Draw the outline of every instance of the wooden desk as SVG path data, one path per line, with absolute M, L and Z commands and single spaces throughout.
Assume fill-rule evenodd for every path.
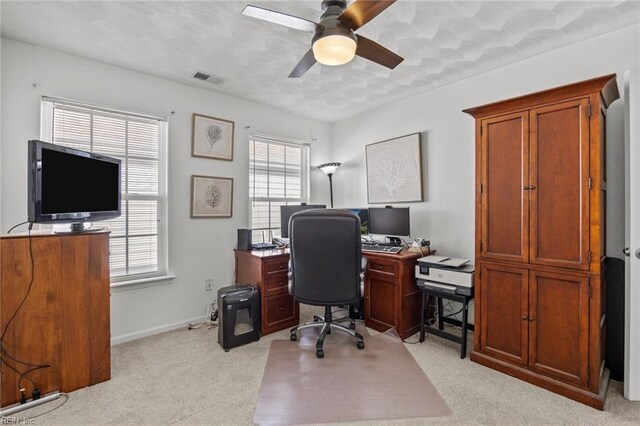
M 365 280 L 364 310 L 366 326 L 382 332 L 394 327 L 403 340 L 420 330 L 421 290 L 417 287 L 415 277 L 415 260 L 425 255 L 419 253 L 411 252 L 405 249 L 398 254 L 364 253 L 369 262 Z M 287 275 L 289 256 L 289 249 L 253 251 L 235 250 L 236 274 L 236 283 L 254 285 L 259 289 L 261 300 L 261 329 L 263 336 L 299 324 L 299 306 L 288 292 L 288 282 Z
M 109 265 L 109 232 L 74 234 L 33 234 L 31 241 L 34 265 L 33 283 L 28 296 L 7 330 L 3 343 L 5 351 L 16 359 L 34 364 L 50 364 L 51 367 L 34 371 L 28 375 L 39 386 L 42 394 L 57 390 L 68 392 L 110 379 L 110 288 Z M 17 235 L 0 237 L 0 326 L 3 330 L 28 291 L 31 275 L 31 259 L 28 235 Z M 18 375 L 4 364 L 1 371 L 1 382 L 0 405 L 4 407 L 19 401 Z M 34 384 L 23 378 L 22 383 L 27 397 L 31 397 Z M 3 356 L 8 363 L 22 371 L 26 368 L 7 357 Z

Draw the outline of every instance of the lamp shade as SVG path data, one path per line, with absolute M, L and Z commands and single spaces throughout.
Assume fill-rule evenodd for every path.
M 341 164 L 340 162 L 333 162 L 329 163 L 325 163 L 317 166 L 325 175 L 332 175 L 337 169 Z
M 312 48 L 315 59 L 320 63 L 326 65 L 335 66 L 345 64 L 351 61 L 355 55 L 357 44 L 354 39 L 344 35 L 338 34 L 333 34 L 322 37 L 318 39 L 313 43 Z

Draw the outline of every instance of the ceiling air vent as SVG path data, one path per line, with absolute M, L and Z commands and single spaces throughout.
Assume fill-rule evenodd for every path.
M 223 78 L 218 76 L 208 74 L 200 71 L 196 71 L 192 76 L 193 78 L 217 85 L 221 85 L 225 83 L 226 79 Z

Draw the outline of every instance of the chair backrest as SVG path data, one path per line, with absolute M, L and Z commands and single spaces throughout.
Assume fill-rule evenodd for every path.
M 292 215 L 289 224 L 291 271 L 291 294 L 300 302 L 313 305 L 338 305 L 355 303 L 360 297 L 361 249 L 360 220 L 358 216 L 348 211 L 318 209 L 304 211 Z

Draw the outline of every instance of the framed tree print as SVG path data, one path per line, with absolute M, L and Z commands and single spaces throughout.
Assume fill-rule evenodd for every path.
M 389 203 L 418 202 L 423 201 L 421 136 L 420 132 L 372 144 L 366 146 L 367 194 L 369 203 Z
M 192 175 L 191 180 L 191 218 L 228 218 L 232 216 L 233 194 L 233 178 L 196 175 Z
M 192 120 L 192 156 L 232 161 L 233 157 L 234 131 L 234 122 L 227 120 L 198 114 L 194 113 Z

